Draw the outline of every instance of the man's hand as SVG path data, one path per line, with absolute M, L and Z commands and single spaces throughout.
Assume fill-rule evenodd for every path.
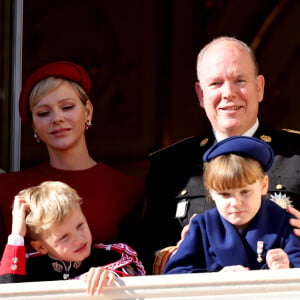
M 288 212 L 296 217 L 296 219 L 291 218 L 289 221 L 290 225 L 294 227 L 294 233 L 296 236 L 300 236 L 300 212 L 296 209 L 290 206 L 288 206 L 287 209 Z
M 178 241 L 176 246 L 179 247 L 179 246 L 185 237 L 189 229 L 190 223 L 193 218 L 198 214 L 194 213 L 190 219 L 188 224 L 184 226 L 181 232 L 181 239 Z

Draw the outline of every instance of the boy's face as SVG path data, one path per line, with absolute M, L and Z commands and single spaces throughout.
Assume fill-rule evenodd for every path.
M 32 244 L 35 249 L 44 254 L 48 254 L 50 257 L 64 261 L 81 261 L 90 255 L 92 240 L 91 233 L 85 218 L 80 208 L 76 208 L 68 215 L 64 219 L 61 223 L 53 225 L 49 229 L 42 231 L 39 241 L 33 241 Z
M 268 178 L 266 175 L 262 180 L 258 180 L 254 183 L 246 186 L 242 188 L 238 188 L 230 189 L 222 191 L 218 191 L 211 189 L 210 194 L 215 203 L 220 215 L 237 228 L 240 229 L 245 228 L 257 213 L 260 208 L 261 204 L 261 196 L 267 193 L 268 187 Z

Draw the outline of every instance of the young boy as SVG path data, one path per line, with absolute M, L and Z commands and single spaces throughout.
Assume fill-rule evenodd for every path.
M 208 194 L 215 203 L 217 207 L 197 216 L 192 219 L 188 233 L 175 252 L 170 258 L 164 270 L 164 274 L 223 271 L 234 271 L 258 269 L 283 269 L 293 267 L 300 267 L 300 238 L 293 235 L 293 229 L 289 224 L 289 220 L 292 216 L 279 206 L 265 196 L 268 190 L 268 178 L 264 173 L 271 168 L 274 157 L 271 147 L 259 139 L 243 136 L 235 136 L 224 140 L 211 147 L 203 156 L 204 166 L 204 181 Z
M 92 246 L 92 239 L 89 227 L 81 209 L 81 199 L 75 190 L 62 182 L 54 181 L 46 181 L 37 186 L 25 189 L 16 196 L 14 201 L 13 212 L 12 232 L 8 239 L 1 263 L 0 270 L 0 282 L 43 281 L 80 278 L 86 281 L 88 294 L 100 294 L 103 287 L 112 285 L 116 276 L 144 275 L 144 269 L 135 252 L 131 248 L 124 244 L 103 245 L 99 244 Z M 26 258 L 24 240 L 26 233 L 30 236 L 32 247 L 39 253 L 31 254 Z

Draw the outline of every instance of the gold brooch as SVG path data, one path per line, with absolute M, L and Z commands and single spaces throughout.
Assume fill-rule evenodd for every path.
M 272 138 L 270 136 L 266 135 L 261 135 L 260 138 L 261 140 L 268 143 L 272 141 Z

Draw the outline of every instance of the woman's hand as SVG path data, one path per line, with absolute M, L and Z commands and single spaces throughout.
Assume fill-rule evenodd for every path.
M 295 227 L 293 232 L 296 236 L 300 236 L 300 212 L 296 209 L 290 206 L 288 206 L 287 209 L 288 212 L 296 217 L 296 219 L 291 218 L 289 221 L 290 225 L 294 227 Z
M 243 265 L 234 265 L 232 266 L 227 266 L 220 270 L 220 272 L 234 272 L 245 271 L 249 271 L 249 268 L 247 267 L 241 266 Z
M 290 265 L 289 259 L 287 254 L 283 249 L 279 248 L 275 249 L 268 250 L 266 258 L 266 261 L 268 265 L 269 269 L 287 269 L 291 266 Z
M 15 235 L 19 235 L 25 237 L 26 233 L 26 224 L 25 220 L 27 215 L 30 210 L 29 204 L 26 202 L 24 197 L 22 196 L 15 196 L 14 201 L 12 213 L 12 231 L 11 233 Z
M 193 218 L 198 214 L 194 213 L 190 219 L 188 224 L 184 226 L 181 232 L 181 239 L 178 241 L 176 246 L 179 247 L 181 243 L 184 239 L 186 235 L 189 230 L 190 223 Z
M 99 295 L 104 287 L 112 286 L 117 276 L 115 273 L 102 267 L 93 267 L 87 272 L 80 276 L 80 279 L 84 280 L 87 285 L 87 291 L 89 295 Z

